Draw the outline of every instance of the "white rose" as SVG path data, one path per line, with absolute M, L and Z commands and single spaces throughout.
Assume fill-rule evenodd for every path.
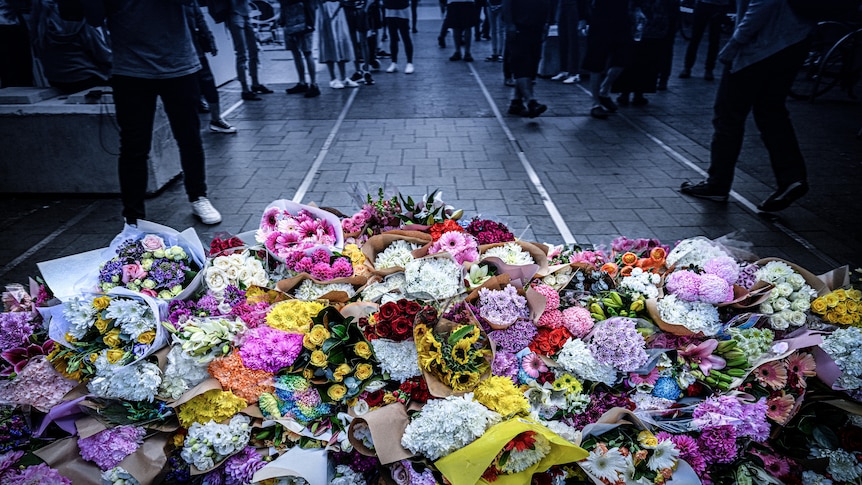
M 785 298 L 777 298 L 772 302 L 772 306 L 775 312 L 779 312 L 790 309 L 790 301 Z
M 238 268 L 243 266 L 245 262 L 245 258 L 244 256 L 240 254 L 235 253 L 233 254 L 228 256 L 231 266 L 238 267 Z
M 810 310 L 810 302 L 807 297 L 803 298 L 799 298 L 795 300 L 791 304 L 791 310 L 798 312 L 804 312 Z
M 219 256 L 214 258 L 212 262 L 212 266 L 219 269 L 223 271 L 227 270 L 230 266 L 230 261 L 227 257 L 223 256 Z
M 227 278 L 231 281 L 235 281 L 237 280 L 240 269 L 240 268 L 235 265 L 231 265 L 229 268 L 224 271 L 225 274 Z
M 784 312 L 788 315 L 790 323 L 796 326 L 800 326 L 806 323 L 806 316 L 804 312 L 800 311 L 791 311 L 787 312 Z
M 796 290 L 802 288 L 805 284 L 805 280 L 801 275 L 797 273 L 793 273 L 786 278 L 786 282 L 792 286 Z
M 269 282 L 269 278 L 265 270 L 261 269 L 255 273 L 253 279 L 253 284 L 257 286 L 266 287 Z
M 229 303 L 222 301 L 218 306 L 218 308 L 219 312 L 225 315 L 231 314 L 230 313 L 232 309 Z
M 226 273 L 217 267 L 211 267 L 206 271 L 205 280 L 207 286 L 210 290 L 218 292 L 223 291 L 229 283 Z
M 761 304 L 760 309 L 761 313 L 769 315 L 775 313 L 775 311 L 770 303 L 769 302 Z
M 247 267 L 242 267 L 237 273 L 236 277 L 236 281 L 243 284 L 247 286 L 251 284 L 251 280 L 254 274 L 252 270 Z
M 793 293 L 794 289 L 789 283 L 783 282 L 782 283 L 778 283 L 772 291 L 774 296 L 782 297 L 786 297 Z
M 770 323 L 773 328 L 777 330 L 783 330 L 788 328 L 790 322 L 786 317 L 786 313 L 784 312 L 773 314 L 769 319 Z

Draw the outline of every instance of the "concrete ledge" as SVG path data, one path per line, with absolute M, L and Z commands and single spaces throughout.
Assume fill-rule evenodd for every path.
M 98 104 L 67 104 L 68 100 L 83 99 L 86 92 L 67 97 L 55 97 L 32 104 L 0 105 L 0 130 L 7 141 L 0 152 L 0 193 L 37 193 L 114 194 L 119 193 L 118 173 L 119 136 L 113 104 L 105 103 L 111 98 L 103 95 Z M 153 142 L 149 160 L 147 193 L 155 193 L 181 173 L 178 147 L 172 135 L 166 116 L 159 102 L 154 122 Z
M 5 105 L 9 104 L 16 105 L 27 105 L 34 104 L 57 96 L 61 93 L 53 88 L 19 87 L 9 87 L 0 89 L 0 105 Z

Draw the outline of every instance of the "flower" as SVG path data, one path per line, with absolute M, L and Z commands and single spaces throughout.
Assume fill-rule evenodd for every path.
M 479 289 L 479 298 L 478 302 L 479 314 L 484 318 L 492 323 L 501 327 L 505 327 L 514 323 L 516 319 L 529 317 L 529 311 L 526 298 L 518 294 L 514 286 L 508 285 L 501 290 L 494 290 L 485 288 Z
M 403 382 L 412 377 L 416 377 L 422 374 L 418 364 L 418 355 L 416 346 L 412 340 L 397 342 L 386 339 L 376 339 L 371 341 L 371 345 L 383 371 L 388 374 L 391 379 L 396 381 Z M 363 344 L 368 345 L 367 343 L 361 342 Z
M 472 400 L 473 395 L 468 393 L 462 396 L 454 396 L 429 401 L 407 426 L 401 440 L 401 445 L 413 453 L 420 454 L 433 461 L 464 447 L 482 435 L 491 426 L 501 421 L 501 417 L 498 413 L 491 411 L 481 404 Z
M 548 369 L 544 362 L 538 354 L 531 352 L 522 358 L 521 362 L 521 366 L 528 376 L 534 378 L 538 378 L 540 373 L 547 372 Z
M 418 244 L 413 244 L 403 240 L 395 240 L 387 246 L 388 247 L 376 255 L 373 266 L 377 269 L 386 269 L 396 267 L 405 267 L 408 263 L 414 259 L 411 253 L 420 247 Z
M 229 391 L 223 391 L 219 389 L 212 389 L 194 397 L 180 406 L 177 416 L 181 425 L 186 428 L 190 427 L 193 423 L 206 423 L 210 421 L 221 422 L 229 418 L 248 406 L 248 402 Z
M 77 442 L 80 451 L 81 457 L 88 461 L 92 461 L 104 471 L 114 468 L 127 456 L 135 452 L 142 443 L 146 432 L 144 428 L 133 426 L 118 426 L 113 428 L 109 428 L 86 438 L 79 438 Z
M 859 343 L 862 339 L 862 329 L 854 327 L 840 328 L 824 338 L 820 348 L 829 355 L 842 372 L 841 376 L 837 379 L 836 384 L 850 390 L 862 388 L 862 354 L 858 350 Z
M 615 369 L 611 366 L 599 363 L 596 359 L 590 352 L 585 342 L 579 339 L 571 339 L 565 343 L 556 358 L 557 363 L 566 370 L 582 380 L 597 382 L 602 382 L 608 385 L 612 385 L 615 383 L 617 374 Z
M 590 314 L 589 310 L 581 306 L 573 306 L 562 311 L 563 324 L 575 338 L 584 338 L 593 328 L 594 322 Z
M 479 383 L 474 392 L 474 399 L 492 410 L 504 416 L 512 416 L 518 414 L 525 414 L 530 410 L 530 405 L 520 388 L 516 387 L 512 380 L 508 378 L 499 376 L 491 376 Z
M 787 382 L 787 372 L 783 362 L 781 361 L 773 361 L 762 365 L 754 371 L 755 378 L 763 385 L 775 390 L 781 389 Z
M 803 388 L 806 387 L 806 377 L 808 377 L 816 375 L 816 362 L 811 354 L 797 351 L 790 355 L 786 360 L 786 367 L 792 383 Z
M 781 393 L 768 399 L 766 404 L 768 408 L 767 413 L 767 417 L 780 424 L 785 424 L 790 417 L 795 405 L 795 400 L 793 396 L 782 391 Z
M 302 350 L 303 334 L 289 333 L 265 326 L 250 330 L 245 336 L 246 340 L 239 350 L 244 366 L 256 370 L 262 370 L 273 373 L 277 372 L 283 368 L 290 367 Z
M 29 360 L 28 364 L 20 370 L 15 379 L 10 381 L 6 380 L 0 381 L 0 403 L 24 406 L 32 406 L 42 412 L 46 412 L 59 403 L 66 394 L 78 385 L 76 381 L 68 379 L 55 370 L 45 356 L 38 356 Z
M 707 336 L 715 335 L 721 327 L 718 311 L 714 305 L 700 302 L 688 302 L 678 298 L 674 293 L 658 300 L 658 307 L 661 319 L 669 323 L 683 326 L 694 333 L 700 332 Z
M 707 463 L 715 463 L 724 464 L 733 462 L 736 458 L 738 454 L 738 450 L 736 442 L 737 436 L 736 429 L 732 426 L 726 425 L 706 428 L 702 431 L 701 435 L 697 438 L 698 444 L 703 456 Z
M 651 470 L 658 471 L 667 468 L 673 468 L 676 464 L 680 452 L 674 445 L 672 441 L 668 440 L 663 440 L 658 442 L 650 455 L 647 465 Z
M 445 258 L 424 258 L 408 262 L 405 267 L 406 289 L 407 294 L 424 295 L 436 300 L 440 300 L 454 296 L 462 291 L 462 279 L 463 268 L 455 261 Z
M 636 370 L 647 362 L 648 356 L 645 351 L 645 342 L 641 334 L 637 332 L 634 320 L 622 317 L 611 317 L 597 324 L 593 330 L 590 345 L 590 351 L 599 363 L 609 365 L 623 372 L 630 372 Z
M 589 456 L 584 460 L 578 463 L 580 466 L 600 480 L 606 480 L 611 483 L 617 482 L 628 466 L 627 461 L 618 448 L 607 449 L 603 450 L 599 448 L 590 452 Z
M 536 264 L 530 253 L 523 249 L 523 247 L 514 242 L 507 242 L 499 246 L 487 249 L 481 256 L 481 259 L 492 257 L 498 257 L 506 264 L 519 266 L 531 264 Z
M 272 306 L 266 318 L 266 323 L 271 327 L 288 332 L 304 333 L 308 331 L 310 327 L 311 318 L 319 313 L 324 307 L 323 303 L 315 302 L 308 302 L 297 300 L 287 300 Z
M 251 428 L 249 418 L 237 413 L 228 424 L 219 424 L 212 421 L 205 424 L 197 423 L 192 424 L 184 441 L 181 456 L 186 462 L 202 471 L 212 468 L 214 464 L 244 448 L 249 441 Z
M 712 369 L 723 369 L 726 365 L 725 359 L 713 354 L 718 345 L 717 339 L 709 339 L 697 345 L 689 344 L 684 349 L 680 350 L 679 355 L 691 363 L 696 364 L 703 373 L 708 376 Z

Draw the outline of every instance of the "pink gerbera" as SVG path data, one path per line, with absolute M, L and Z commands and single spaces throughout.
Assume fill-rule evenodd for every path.
M 787 358 L 787 368 L 791 377 L 793 382 L 798 386 L 802 388 L 806 388 L 806 382 L 805 377 L 813 376 L 816 375 L 816 365 L 815 360 L 811 354 L 802 352 L 796 352 Z
M 774 477 L 779 478 L 787 475 L 790 471 L 790 465 L 788 460 L 771 455 L 758 455 L 763 459 L 764 465 L 764 469 Z
M 538 378 L 541 373 L 548 371 L 548 369 L 544 362 L 538 354 L 530 353 L 523 357 L 521 365 L 527 375 L 533 378 Z
M 782 393 L 771 398 L 767 402 L 767 417 L 781 425 L 785 424 L 790 417 L 795 404 L 795 400 L 793 396 L 782 392 Z
M 785 386 L 787 382 L 787 372 L 782 362 L 780 361 L 774 361 L 762 365 L 756 369 L 754 373 L 757 380 L 763 385 L 775 390 L 777 390 Z
M 650 372 L 646 374 L 642 374 L 630 373 L 628 378 L 629 384 L 633 387 L 643 384 L 655 385 L 659 377 L 659 372 L 657 367 L 654 367 Z
M 442 234 L 436 243 L 440 251 L 444 251 L 455 254 L 465 249 L 467 243 L 464 234 L 456 231 L 450 231 Z
M 268 233 L 276 230 L 276 227 L 279 220 L 279 216 L 280 210 L 277 208 L 270 208 L 264 212 L 260 223 L 260 227 L 264 232 Z

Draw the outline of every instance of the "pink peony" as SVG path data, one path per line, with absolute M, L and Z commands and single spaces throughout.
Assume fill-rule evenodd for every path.
M 709 260 L 704 264 L 703 268 L 706 273 L 713 274 L 721 278 L 731 285 L 735 283 L 739 277 L 740 273 L 739 266 L 734 259 L 728 256 L 722 256 Z
M 727 281 L 716 275 L 712 274 L 701 274 L 698 289 L 699 301 L 715 305 L 733 300 L 733 288 Z

